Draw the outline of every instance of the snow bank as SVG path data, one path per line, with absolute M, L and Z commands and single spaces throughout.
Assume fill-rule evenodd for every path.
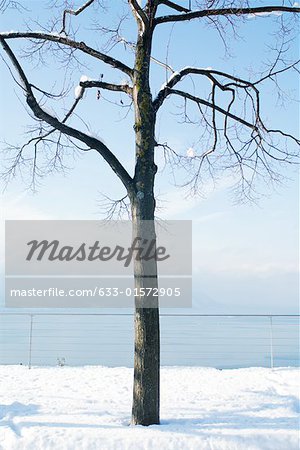
M 55 449 L 59 450 L 128 449 L 149 449 L 178 450 L 182 449 L 213 450 L 294 450 L 298 449 L 298 419 L 299 407 L 298 370 L 294 368 L 220 370 L 208 368 L 170 367 L 161 369 L 161 425 L 146 428 L 129 426 L 132 391 L 132 368 L 78 367 L 34 368 L 30 370 L 24 366 L 0 366 L 0 448 L 7 450 L 44 450 Z

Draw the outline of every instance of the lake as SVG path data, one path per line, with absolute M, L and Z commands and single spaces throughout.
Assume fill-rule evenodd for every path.
M 205 366 L 221 368 L 230 368 L 260 366 L 266 367 L 275 366 L 299 366 L 299 316 L 237 316 L 169 315 L 162 313 L 161 318 L 161 365 L 173 365 Z M 28 364 L 30 360 L 32 365 L 55 365 L 59 363 L 69 365 L 87 365 L 122 366 L 131 367 L 133 363 L 133 316 L 129 314 L 86 315 L 76 314 L 26 314 L 10 314 L 0 313 L 0 364 Z

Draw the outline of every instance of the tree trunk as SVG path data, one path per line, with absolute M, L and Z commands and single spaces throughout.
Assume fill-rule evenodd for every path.
M 157 264 L 155 258 L 148 261 L 135 261 L 134 273 L 136 293 L 138 294 L 135 298 L 135 336 L 134 377 L 132 419 L 132 424 L 149 425 L 159 423 L 159 377 L 160 355 L 159 320 L 158 297 L 154 295 L 158 285 L 157 278 Z M 154 181 L 157 168 L 154 161 L 155 137 L 155 116 L 149 82 L 149 73 L 152 38 L 151 30 L 146 31 L 140 30 L 136 48 L 133 87 L 133 100 L 135 112 L 135 119 L 136 159 L 133 191 L 129 194 L 131 203 L 133 228 L 133 239 L 139 237 L 156 241 L 154 218 L 155 207 L 154 188 Z M 151 288 L 151 295 L 145 296 L 139 295 L 140 288 Z
M 134 276 L 135 274 L 135 288 L 137 293 L 142 292 L 142 288 L 146 288 L 145 292 L 151 292 L 150 296 L 135 296 L 135 341 L 133 403 L 132 410 L 132 424 L 149 425 L 159 423 L 159 380 L 160 358 L 159 314 L 158 303 L 158 296 L 153 295 L 158 286 L 157 279 L 157 269 L 156 262 L 154 259 L 150 261 L 135 261 Z M 133 216 L 133 238 L 138 237 L 149 240 L 155 239 L 155 229 L 154 220 L 141 221 L 137 215 Z
M 160 364 L 159 357 L 160 348 L 159 335 L 159 308 L 136 308 L 135 313 L 135 350 L 134 373 L 133 405 L 132 410 L 132 424 L 137 425 L 137 424 L 146 426 L 159 423 L 159 368 Z

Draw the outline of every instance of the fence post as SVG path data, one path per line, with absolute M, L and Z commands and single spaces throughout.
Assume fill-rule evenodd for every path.
M 274 366 L 274 362 L 273 345 L 273 320 L 272 316 L 269 317 L 270 321 L 270 366 L 272 370 Z
M 31 369 L 32 357 L 32 343 L 33 325 L 33 314 L 30 314 L 30 327 L 29 344 L 29 355 L 28 368 Z

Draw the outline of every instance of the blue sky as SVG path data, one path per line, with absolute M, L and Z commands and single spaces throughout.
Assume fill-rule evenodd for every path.
M 294 166 L 281 169 L 287 180 L 274 190 L 267 182 L 258 186 L 262 196 L 258 203 L 236 203 L 231 189 L 233 182 L 231 174 L 224 172 L 214 187 L 208 179 L 203 187 L 203 195 L 191 197 L 185 189 L 174 186 L 172 173 L 168 167 L 163 170 L 162 158 L 157 154 L 159 165 L 156 191 L 160 201 L 159 218 L 193 219 L 194 308 L 199 313 L 298 313 L 298 171 Z M 5 218 L 34 219 L 101 219 L 101 193 L 117 199 L 123 195 L 122 185 L 98 155 L 90 153 L 75 158 L 71 155 L 65 159 L 70 169 L 64 173 L 51 174 L 41 180 L 36 193 L 27 190 L 28 178 L 26 171 L 11 182 L 2 195 L 1 218 L 1 236 Z M 225 54 L 223 45 L 216 32 L 198 23 L 176 25 L 172 31 L 170 26 L 160 27 L 155 38 L 153 52 L 155 57 L 165 60 L 167 51 L 166 44 L 171 32 L 168 59 L 169 64 L 177 70 L 187 65 L 215 68 L 246 76 L 250 67 L 258 72 L 271 55 L 267 46 L 276 43 L 274 36 L 276 17 L 258 17 L 247 20 L 239 29 L 240 40 L 230 39 L 230 57 Z M 115 151 L 128 169 L 132 170 L 134 159 L 133 134 L 131 116 L 121 121 L 124 110 L 96 100 L 94 92 L 88 92 L 80 106 L 79 115 L 89 123 L 91 129 Z M 15 143 L 24 141 L 24 133 L 31 122 L 26 113 L 21 92 L 13 83 L 5 65 L 0 60 L 1 91 L 1 121 L 0 128 L 2 140 Z M 167 141 L 181 153 L 191 146 L 196 148 L 197 131 L 178 124 L 175 103 L 170 101 L 158 119 L 157 134 L 162 142 Z M 299 111 L 296 102 L 287 102 L 285 107 L 278 106 L 273 85 L 266 85 L 263 94 L 263 113 L 270 123 L 299 135 Z M 38 17 L 41 23 L 50 15 L 41 8 L 49 2 L 28 2 L 28 13 L 9 12 L 0 18 L 2 30 L 17 30 L 26 27 L 19 25 L 29 17 Z M 32 79 L 42 81 L 42 87 L 59 86 L 62 78 L 62 69 L 50 70 L 51 60 L 45 61 L 45 67 L 33 67 L 27 60 L 22 61 Z M 104 72 L 105 80 L 122 81 L 123 75 L 108 69 L 103 64 L 86 68 L 76 68 L 70 76 L 70 84 L 75 87 L 81 75 L 85 74 L 92 78 Z M 77 38 L 84 35 L 91 44 L 97 42 L 99 32 L 87 30 L 90 17 L 87 13 L 73 20 L 74 26 L 81 23 Z M 298 83 L 295 74 L 282 76 L 282 87 L 294 98 L 298 98 Z M 152 72 L 153 91 L 157 91 L 165 79 L 165 71 L 154 65 Z M 112 53 L 129 63 L 132 57 L 120 45 Z M 297 59 L 298 41 L 292 41 L 290 53 Z M 129 22 L 123 31 L 134 36 L 132 29 L 133 23 Z M 73 87 L 65 105 L 73 104 Z M 115 1 L 110 15 L 115 15 L 117 9 Z M 117 101 L 121 99 L 120 94 L 114 94 Z M 19 43 L 14 43 L 14 49 L 18 49 Z M 110 14 L 104 20 L 109 21 Z

